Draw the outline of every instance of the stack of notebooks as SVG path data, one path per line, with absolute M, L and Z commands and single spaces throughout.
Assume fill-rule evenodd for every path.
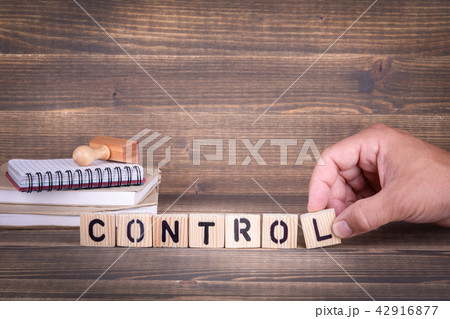
M 127 164 L 96 160 L 91 165 L 84 167 L 79 166 L 71 159 L 30 160 L 20 159 L 14 159 L 0 166 L 0 226 L 37 226 L 41 225 L 68 226 L 79 226 L 79 215 L 83 213 L 98 212 L 135 212 L 157 214 L 158 190 L 160 182 L 160 174 L 158 170 L 144 171 L 142 166 L 135 164 Z

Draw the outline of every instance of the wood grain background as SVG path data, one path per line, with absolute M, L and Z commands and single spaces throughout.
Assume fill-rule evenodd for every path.
M 1 0 L 0 11 L 0 164 L 12 158 L 43 158 L 70 157 L 74 148 L 100 134 L 129 138 L 146 128 L 172 139 L 155 152 L 155 162 L 164 158 L 166 145 L 171 147 L 172 161 L 163 167 L 159 210 L 174 213 L 281 213 L 280 209 L 252 179 L 256 180 L 290 213 L 305 212 L 309 180 L 314 164 L 294 165 L 304 140 L 312 138 L 320 150 L 374 123 L 381 122 L 407 131 L 446 150 L 450 149 L 450 1 L 380 0 L 335 43 L 258 122 L 251 124 L 372 4 L 373 0 L 265 1 L 98 1 L 78 0 L 79 4 L 122 46 L 123 50 L 72 0 L 20 1 Z M 371 300 L 322 250 L 304 250 L 303 236 L 299 233 L 299 248 L 294 250 L 270 250 L 132 249 L 105 274 L 82 298 L 102 300 L 136 299 L 191 300 Z M 435 226 L 394 223 L 326 249 L 376 300 L 449 300 L 449 230 Z M 79 247 L 79 229 L 0 229 L 0 299 L 77 299 L 125 250 L 120 248 L 93 248 Z M 224 161 L 201 161 L 201 165 L 193 165 L 193 138 L 224 139 Z M 249 153 L 240 139 L 248 139 L 253 145 L 260 139 L 266 139 L 260 153 L 268 165 L 240 165 Z M 288 147 L 288 165 L 280 165 L 279 146 L 270 146 L 270 139 L 295 138 L 299 145 Z M 198 126 L 124 51 L 129 53 L 197 122 Z M 236 139 L 236 165 L 228 165 L 228 142 Z M 176 205 L 172 205 L 179 195 L 198 178 L 198 182 Z M 213 152 L 213 147 L 204 147 L 205 152 Z
M 253 126 L 254 121 L 321 54 L 325 51 L 372 2 L 368 1 L 254 1 L 242 3 L 238 1 L 145 1 L 79 1 L 80 5 L 196 119 L 198 126 L 73 1 L 2 1 L 0 17 L 0 159 L 69 157 L 74 148 L 101 134 L 127 138 L 147 128 L 173 138 L 167 144 L 172 150 L 172 161 L 163 168 L 162 194 L 179 194 L 199 176 L 195 191 L 202 194 L 261 194 L 251 178 L 258 178 L 267 189 L 278 194 L 305 195 L 313 165 L 295 166 L 295 160 L 305 139 L 312 137 L 320 150 L 378 121 L 400 128 L 450 151 L 450 59 L 449 54 L 450 32 L 449 1 L 379 1 Z M 202 161 L 200 166 L 193 165 L 192 142 L 194 138 L 224 138 L 224 161 Z M 249 153 L 240 139 L 247 138 L 254 144 L 261 138 L 267 139 L 260 152 L 268 165 L 259 167 L 253 159 L 248 166 L 239 165 Z M 296 138 L 298 147 L 289 147 L 288 166 L 280 165 L 279 147 L 270 145 L 270 138 Z M 228 165 L 228 139 L 237 139 L 237 166 Z M 155 153 L 155 161 L 164 158 L 165 147 Z

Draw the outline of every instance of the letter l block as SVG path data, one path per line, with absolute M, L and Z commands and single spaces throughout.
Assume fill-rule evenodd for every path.
M 304 239 L 305 239 L 305 244 L 307 249 L 328 246 L 341 243 L 341 239 L 335 236 L 332 232 L 332 225 L 335 218 L 336 217 L 334 209 L 326 209 L 318 212 L 303 214 L 300 216 Z

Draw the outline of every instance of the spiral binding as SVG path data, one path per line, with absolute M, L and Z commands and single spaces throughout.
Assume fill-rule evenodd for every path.
M 89 169 L 85 169 L 86 173 L 87 171 L 88 179 L 88 183 L 87 188 L 89 188 L 87 189 L 92 188 L 93 183 L 93 179 L 92 170 L 88 168 Z
M 134 169 L 136 169 L 137 175 L 137 183 L 140 184 L 142 183 L 142 180 L 141 171 L 140 171 L 138 166 L 133 166 Z
M 117 179 L 118 181 L 116 186 L 119 187 L 121 186 L 122 182 L 122 172 L 120 168 L 120 167 L 117 166 L 115 167 L 114 168 L 115 173 L 117 169 L 117 174 L 118 178 Z
M 112 173 L 111 168 L 107 167 L 108 168 L 105 168 L 106 173 L 107 171 L 108 177 L 108 182 L 106 187 L 108 188 L 112 186 Z
M 68 189 L 72 189 L 73 187 L 73 178 L 72 171 L 68 170 L 64 171 L 68 174 Z
M 128 179 L 127 186 L 130 186 L 132 181 L 132 175 L 131 168 L 129 166 L 125 166 L 126 171 L 127 169 Z
M 28 181 L 28 188 L 27 192 L 32 192 L 33 178 L 31 173 L 26 173 L 26 174 Z
M 42 174 L 40 172 L 36 172 L 36 174 L 38 178 L 38 188 L 37 192 L 41 192 L 43 188 L 43 183 Z
M 81 169 L 76 169 L 73 173 L 71 170 L 67 170 L 63 173 L 67 174 L 68 184 L 65 189 L 73 190 L 82 189 L 90 189 L 95 187 L 99 188 L 103 187 L 108 188 L 113 186 L 113 176 L 113 171 L 117 178 L 117 184 L 115 186 L 121 186 L 126 185 L 126 186 L 142 184 L 143 180 L 142 174 L 139 166 L 133 165 L 132 167 L 124 165 L 127 175 L 126 183 L 123 177 L 122 170 L 119 166 L 115 166 L 112 171 L 110 167 L 107 167 L 103 170 L 99 168 L 95 168 L 95 172 L 98 182 L 94 185 L 94 172 L 89 168 L 85 169 L 87 176 L 86 184 L 83 184 L 83 173 Z M 58 170 L 53 173 L 50 171 L 45 172 L 46 180 L 48 181 L 46 187 L 44 184 L 44 175 L 40 172 L 36 172 L 37 180 L 38 185 L 36 191 L 41 193 L 45 187 L 48 191 L 57 190 L 61 190 L 64 188 L 63 181 L 63 175 L 62 170 Z M 28 184 L 26 188 L 26 192 L 33 192 L 33 173 L 25 173 Z M 132 173 L 135 169 L 137 178 L 134 184 L 132 180 Z M 103 177 L 105 170 L 107 174 L 106 186 L 103 182 Z M 78 177 L 76 185 L 74 185 L 74 175 Z M 53 179 L 54 174 L 57 180 L 54 186 Z
M 76 169 L 78 170 L 74 170 L 76 171 L 74 172 L 78 174 L 78 188 L 76 189 L 81 189 L 83 186 L 83 177 L 82 173 L 80 169 Z
M 48 177 L 48 182 L 49 182 L 47 191 L 51 191 L 53 188 L 53 177 L 51 172 L 49 171 L 47 171 L 46 174 Z
M 57 172 L 56 170 L 56 174 L 58 178 L 58 186 L 57 190 L 62 190 L 63 184 L 63 178 L 62 173 L 59 169 Z
M 99 188 L 102 187 L 103 181 L 103 173 L 100 168 L 96 168 L 95 171 L 97 172 L 98 178 L 98 183 L 97 187 Z

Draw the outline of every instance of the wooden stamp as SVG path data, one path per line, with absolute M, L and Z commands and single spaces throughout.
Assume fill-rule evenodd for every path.
M 189 214 L 189 247 L 214 248 L 223 248 L 224 246 L 225 229 L 224 224 L 224 214 Z
M 100 213 L 89 213 L 87 214 L 80 214 L 80 245 L 83 246 L 110 247 L 114 247 L 116 242 L 116 214 Z
M 254 248 L 261 247 L 261 216 L 258 214 L 225 214 L 225 248 Z
M 153 247 L 188 247 L 188 214 L 164 214 L 162 215 L 157 215 L 153 216 Z
M 332 245 L 341 243 L 341 239 L 335 236 L 332 232 L 332 225 L 335 218 L 336 217 L 334 209 L 326 209 L 318 212 L 302 214 L 300 218 L 305 241 L 305 244 L 307 249 Z
M 298 224 L 298 215 L 278 214 L 263 214 L 262 231 L 262 248 L 297 248 Z
M 122 213 L 117 215 L 117 246 L 128 247 L 152 247 L 152 228 L 153 216 L 150 214 L 140 214 L 126 213 Z
M 104 136 L 98 136 L 90 141 L 90 146 L 83 145 L 76 148 L 73 153 L 73 159 L 79 166 L 86 166 L 91 164 L 94 160 L 98 159 L 115 161 L 127 163 L 138 163 L 139 161 L 138 155 L 139 155 L 138 145 L 137 141 Z

